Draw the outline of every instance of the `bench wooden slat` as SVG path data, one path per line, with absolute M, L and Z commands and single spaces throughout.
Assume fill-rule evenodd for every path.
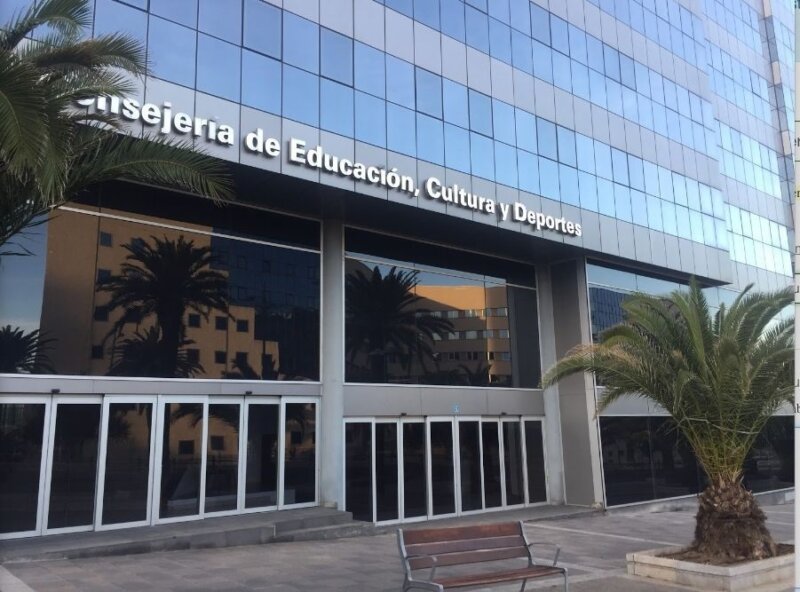
M 442 585 L 445 589 L 449 589 L 514 581 L 518 581 L 527 578 L 533 578 L 544 577 L 552 575 L 559 575 L 563 573 L 563 569 L 546 566 L 534 566 L 527 568 L 491 573 L 460 576 L 445 578 L 437 578 L 435 582 Z
M 436 555 L 466 551 L 471 551 L 481 549 L 491 549 L 513 547 L 519 547 L 526 548 L 526 543 L 524 538 L 520 535 L 515 535 L 511 536 L 506 536 L 481 539 L 472 539 L 414 544 L 406 544 L 406 550 L 409 555 L 415 555 L 419 554 L 430 555 Z
M 517 522 L 508 522 L 510 523 L 488 524 L 445 528 L 410 530 L 403 530 L 404 543 L 408 545 L 459 540 L 494 538 L 504 536 L 521 535 L 521 525 Z
M 441 554 L 436 555 L 436 566 L 439 567 L 461 565 L 518 558 L 528 558 L 528 553 L 525 547 L 515 547 L 492 549 L 485 549 L 451 553 Z M 432 567 L 434 563 L 433 559 L 428 557 L 422 557 L 423 558 L 410 559 L 409 564 L 412 570 L 424 569 Z

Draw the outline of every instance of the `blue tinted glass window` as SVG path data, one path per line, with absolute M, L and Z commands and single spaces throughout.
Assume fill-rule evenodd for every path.
M 615 198 L 613 184 L 612 182 L 606 179 L 598 177 L 596 180 L 597 185 L 598 203 L 598 212 L 608 216 L 615 216 Z
M 559 177 L 558 164 L 550 159 L 539 157 L 540 194 L 545 197 L 555 200 L 559 200 Z
M 405 61 L 386 54 L 386 91 L 388 100 L 406 107 L 413 109 L 415 106 L 415 85 L 414 66 Z
M 441 77 L 426 70 L 420 68 L 416 68 L 416 79 L 417 109 L 420 111 L 441 119 L 442 117 L 442 81 Z
M 124 33 L 134 38 L 143 45 L 147 43 L 147 14 L 142 11 L 120 3 L 115 0 L 97 0 L 94 15 L 94 32 L 95 36 L 118 33 Z
M 511 62 L 511 31 L 509 26 L 498 21 L 491 17 L 489 20 L 490 46 L 490 53 L 493 57 L 510 64 Z
M 469 128 L 469 109 L 467 87 L 447 79 L 443 79 L 443 112 L 445 121 L 450 122 L 465 128 Z
M 629 183 L 628 174 L 628 169 L 627 154 L 615 148 L 612 148 L 612 155 L 613 177 L 614 181 L 626 185 Z
M 620 84 L 610 79 L 606 79 L 607 103 L 607 109 L 616 114 L 622 116 L 623 114 L 622 87 Z
M 579 169 L 585 171 L 592 173 L 595 173 L 594 154 L 594 143 L 592 139 L 581 134 L 576 134 L 576 141 L 577 163 Z
M 558 51 L 565 54 L 569 54 L 569 36 L 567 23 L 563 20 L 553 15 L 550 16 L 551 32 L 551 37 L 552 47 Z
M 634 63 L 632 59 L 624 54 L 620 54 L 620 75 L 622 84 L 632 89 L 636 89 L 636 81 Z
M 594 141 L 595 155 L 595 161 L 596 171 L 598 175 L 611 179 L 612 177 L 612 170 L 611 151 L 610 146 L 598 141 Z
M 634 62 L 635 82 L 635 87 L 638 92 L 650 98 L 650 92 L 649 71 L 647 67 L 638 62 Z
M 489 52 L 489 35 L 488 16 L 480 12 L 469 6 L 465 7 L 466 39 L 467 44 L 488 54 Z
M 674 201 L 674 196 L 672 186 L 672 174 L 668 169 L 659 166 L 658 169 L 659 197 L 666 200 Z
M 348 85 L 353 85 L 353 40 L 347 37 L 323 28 L 321 32 L 321 75 L 333 79 Z
M 509 0 L 493 0 L 488 3 L 488 12 L 490 16 L 506 24 L 510 24 L 510 11 Z
M 553 75 L 552 50 L 545 45 L 536 41 L 532 41 L 534 76 L 552 84 L 553 80 Z
M 587 48 L 587 56 L 588 66 L 594 70 L 603 73 L 604 69 L 603 46 L 602 42 L 593 36 L 588 35 L 586 36 Z
M 566 128 L 557 125 L 558 158 L 560 162 L 573 167 L 577 167 L 576 154 L 576 149 L 575 132 Z
M 197 90 L 238 102 L 240 98 L 240 71 L 241 67 L 240 54 L 241 48 L 204 34 L 199 34 L 197 61 Z
M 386 106 L 385 101 L 361 92 L 356 92 L 355 97 L 355 131 L 356 139 L 378 146 L 386 147 Z
M 673 235 L 677 235 L 677 226 L 675 204 L 663 200 L 661 201 L 662 209 L 662 214 L 663 228 L 664 232 Z
M 198 4 L 197 0 L 150 0 L 150 12 L 154 14 L 185 25 L 189 27 L 196 28 L 197 24 L 197 8 Z
M 658 196 L 659 194 L 659 190 L 658 167 L 653 163 L 649 161 L 643 161 L 644 166 L 645 188 L 646 192 L 651 195 Z
M 571 60 L 566 56 L 557 52 L 552 52 L 553 62 L 553 78 L 555 86 L 556 86 L 568 92 L 572 91 Z
M 219 0 L 200 0 L 199 9 L 199 30 L 221 38 L 232 43 L 240 44 L 242 31 L 241 2 L 219 2 Z
M 387 148 L 391 150 L 411 156 L 416 156 L 416 126 L 415 121 L 416 117 L 414 111 L 389 103 L 387 106 Z
M 518 31 L 512 30 L 512 63 L 515 68 L 522 70 L 533 75 L 533 67 L 531 41 L 529 37 Z
M 527 152 L 523 150 L 518 150 L 518 165 L 519 187 L 521 190 L 538 194 L 540 191 L 538 165 L 538 159 L 536 155 Z
M 493 99 L 493 115 L 494 137 L 500 141 L 512 145 L 516 144 L 515 133 L 514 107 L 503 102 Z
M 550 15 L 548 11 L 535 4 L 531 3 L 530 8 L 531 29 L 533 38 L 538 40 L 544 44 L 550 46 Z
M 356 41 L 354 48 L 354 66 L 355 88 L 383 98 L 385 94 L 385 54 L 371 47 Z
M 469 132 L 465 129 L 447 123 L 444 125 L 445 143 L 445 166 L 457 170 L 469 173 L 471 169 L 470 162 L 470 141 Z
M 587 65 L 587 50 L 586 33 L 582 30 L 572 25 L 569 25 L 569 34 L 570 56 L 582 64 Z
M 261 0 L 245 0 L 244 33 L 244 45 L 249 48 L 277 58 L 281 58 L 282 35 L 281 10 Z
M 323 78 L 320 82 L 320 124 L 323 129 L 348 137 L 354 137 L 354 97 L 352 88 Z
M 696 209 L 700 210 L 700 201 L 699 186 L 696 180 L 686 178 L 686 185 L 687 201 L 690 208 Z M 708 212 L 708 210 L 704 208 L 703 211 Z
M 539 154 L 543 155 L 554 160 L 557 160 L 557 150 L 556 127 L 554 123 L 537 117 L 537 137 Z
M 571 204 L 576 206 L 580 204 L 580 200 L 577 169 L 561 164 L 559 166 L 559 193 L 561 201 L 565 203 Z
M 488 12 L 488 3 L 487 5 L 488 0 L 465 0 L 466 4 L 473 6 L 483 12 Z
M 515 109 L 517 146 L 529 152 L 536 153 L 537 149 L 536 120 L 535 116 L 521 109 Z
M 678 235 L 682 238 L 693 239 L 691 219 L 693 212 L 682 206 L 676 206 L 676 219 L 682 221 L 677 226 Z M 699 213 L 693 213 L 698 216 L 699 216 Z
M 672 186 L 674 194 L 674 201 L 678 204 L 688 206 L 688 202 L 685 181 L 683 176 L 676 173 L 672 173 Z
M 319 26 L 315 23 L 297 16 L 285 10 L 284 13 L 283 60 L 288 63 L 315 73 L 319 72 Z
M 510 23 L 512 27 L 530 36 L 531 32 L 530 25 L 530 0 L 510 0 Z
M 630 195 L 630 189 L 626 186 L 614 182 L 615 202 L 615 213 L 617 218 L 630 222 L 632 219 L 632 215 Z
M 319 120 L 319 80 L 317 76 L 284 64 L 283 69 L 283 116 L 313 126 L 318 126 Z
M 186 56 L 196 56 L 196 31 L 159 18 L 151 16 L 150 21 L 148 40 L 148 46 L 152 68 L 151 72 L 154 76 L 189 87 L 195 87 L 195 59 L 186 60 Z
M 439 30 L 440 26 L 440 4 L 439 0 L 414 0 L 414 19 L 434 29 Z
M 591 211 L 598 211 L 597 181 L 595 176 L 584 172 L 579 172 L 579 184 L 580 206 Z
M 422 114 L 417 114 L 417 155 L 420 159 L 440 165 L 444 165 L 444 143 L 443 122 Z
M 603 45 L 603 52 L 605 68 L 605 75 L 618 82 L 619 82 L 620 76 L 619 53 L 613 48 L 607 45 Z
M 243 50 L 242 73 L 242 102 L 249 106 L 278 115 L 281 115 L 281 90 L 282 82 L 280 62 L 251 51 Z
M 571 65 L 572 69 L 572 92 L 585 100 L 590 101 L 591 99 L 591 93 L 588 67 L 573 61 Z
M 648 226 L 653 229 L 659 231 L 663 231 L 662 212 L 660 201 L 657 197 L 651 196 L 647 196 L 647 206 Z
M 643 191 L 645 190 L 644 181 L 644 177 L 643 164 L 641 159 L 635 156 L 628 154 L 628 169 L 631 187 Z
M 492 114 L 491 101 L 489 97 L 471 89 L 470 88 L 469 93 L 470 125 L 471 129 L 484 134 L 488 136 L 492 136 Z
M 495 178 L 498 183 L 513 187 L 517 187 L 518 183 L 517 170 L 517 160 L 516 149 L 501 142 L 495 141 Z
M 647 216 L 646 197 L 644 193 L 635 190 L 631 190 L 631 197 L 632 219 L 633 223 L 643 226 L 647 226 L 648 222 Z
M 442 32 L 449 36 L 464 42 L 465 36 L 465 21 L 464 4 L 459 0 L 441 0 L 441 28 Z
M 471 166 L 472 174 L 481 177 L 492 180 L 494 177 L 494 158 L 493 141 L 489 138 L 480 135 L 473 132 L 470 136 L 471 160 Z
M 384 4 L 388 7 L 393 9 L 409 17 L 413 18 L 414 14 L 413 9 L 413 0 L 384 0 Z
M 591 102 L 604 108 L 607 106 L 606 79 L 604 75 L 591 69 L 589 72 L 589 78 Z

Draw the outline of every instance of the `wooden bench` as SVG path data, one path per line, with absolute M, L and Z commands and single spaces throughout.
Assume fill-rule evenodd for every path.
M 417 589 L 439 592 L 470 587 L 522 581 L 520 592 L 524 591 L 528 580 L 539 578 L 557 576 L 563 577 L 564 591 L 568 590 L 567 569 L 556 566 L 560 550 L 558 546 L 550 543 L 528 543 L 521 521 L 507 523 L 446 528 L 397 529 L 398 544 L 405 573 L 403 590 Z M 436 571 L 442 567 L 469 565 L 485 562 L 493 562 L 510 559 L 525 559 L 527 564 L 514 569 L 504 568 L 473 574 L 442 577 Z M 553 547 L 554 551 L 552 563 L 539 564 L 530 548 L 540 545 Z M 414 577 L 413 571 L 431 569 L 426 579 Z

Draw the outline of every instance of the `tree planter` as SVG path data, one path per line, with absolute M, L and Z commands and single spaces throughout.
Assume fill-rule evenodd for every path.
M 772 558 L 727 566 L 718 566 L 678 560 L 661 556 L 682 551 L 682 547 L 670 547 L 626 554 L 628 574 L 651 578 L 704 590 L 732 592 L 747 590 L 753 592 L 761 587 L 783 584 L 790 586 L 793 580 L 794 568 L 794 554 L 788 554 Z

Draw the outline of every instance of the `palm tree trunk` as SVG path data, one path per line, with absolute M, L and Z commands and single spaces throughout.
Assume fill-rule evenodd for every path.
M 766 517 L 753 494 L 744 487 L 739 476 L 733 479 L 719 477 L 712 480 L 705 490 L 699 495 L 699 504 L 696 520 L 695 538 L 691 549 L 711 558 L 731 560 L 751 560 L 776 556 L 777 548 L 766 526 Z

